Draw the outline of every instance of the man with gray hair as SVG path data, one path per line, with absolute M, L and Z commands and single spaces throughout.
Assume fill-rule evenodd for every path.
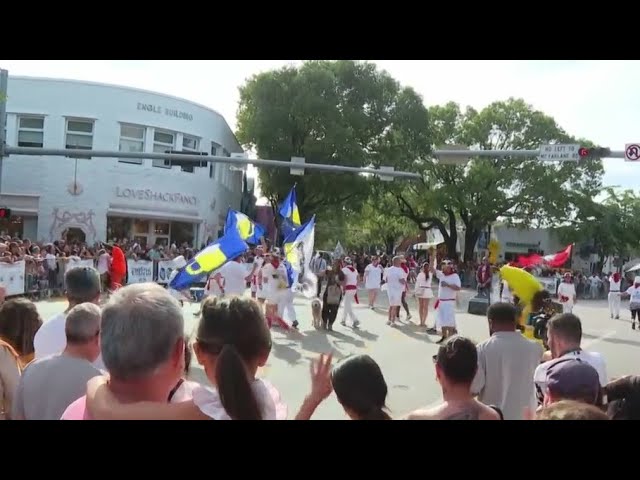
M 101 315 L 99 307 L 91 303 L 83 303 L 72 308 L 67 314 L 65 327 L 66 347 L 62 353 L 35 360 L 24 369 L 13 402 L 12 418 L 27 420 L 58 420 L 68 405 L 84 393 L 89 379 L 102 374 L 93 364 L 100 354 L 100 338 Z
M 65 293 L 68 303 L 68 309 L 47 320 L 36 333 L 34 338 L 35 358 L 37 359 L 60 353 L 64 350 L 66 345 L 65 328 L 65 321 L 69 311 L 77 305 L 87 302 L 98 304 L 100 299 L 101 289 L 101 281 L 97 270 L 91 267 L 75 267 L 66 271 L 64 279 Z M 99 356 L 93 365 L 103 370 L 104 366 Z
M 102 310 L 101 339 L 102 358 L 110 375 L 108 386 L 111 393 L 122 403 L 132 403 L 144 401 L 159 402 L 167 402 L 170 393 L 182 376 L 184 369 L 184 323 L 182 310 L 178 302 L 164 288 L 152 283 L 131 284 L 116 291 Z M 91 419 L 86 408 L 86 395 L 71 403 L 62 416 L 63 420 L 83 420 Z

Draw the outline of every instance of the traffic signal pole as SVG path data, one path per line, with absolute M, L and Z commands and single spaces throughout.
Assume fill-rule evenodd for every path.
M 6 121 L 6 106 L 7 98 L 8 76 L 8 71 L 6 70 L 0 69 L 0 194 L 2 191 L 2 173 L 4 152 L 6 143 L 5 133 Z

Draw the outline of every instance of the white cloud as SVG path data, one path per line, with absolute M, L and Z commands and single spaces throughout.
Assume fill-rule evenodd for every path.
M 625 143 L 640 142 L 639 120 L 640 100 L 640 61 L 399 61 L 382 60 L 374 62 L 405 85 L 411 86 L 422 95 L 427 106 L 452 101 L 480 109 L 493 101 L 510 97 L 521 97 L 537 108 L 554 117 L 569 134 L 586 138 L 615 150 L 622 150 Z M 234 129 L 239 87 L 250 75 L 300 61 L 263 60 L 215 61 L 8 61 L 0 61 L 0 67 L 8 69 L 11 74 L 80 79 L 131 86 L 174 95 L 201 103 L 220 112 Z M 614 159 L 605 161 L 605 183 L 635 188 L 640 178 L 640 166 Z

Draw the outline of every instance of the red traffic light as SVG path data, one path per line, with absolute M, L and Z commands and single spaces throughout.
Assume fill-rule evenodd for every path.
M 0 207 L 0 219 L 9 219 L 11 216 L 11 210 L 7 208 L 2 207 L 1 209 Z
M 588 157 L 590 152 L 588 148 L 583 147 L 579 149 L 579 156 L 582 158 Z

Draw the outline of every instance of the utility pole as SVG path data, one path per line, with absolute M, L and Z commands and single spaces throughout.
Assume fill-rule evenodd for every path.
M 0 194 L 2 191 L 2 179 L 3 157 L 5 156 L 6 134 L 5 127 L 6 129 L 6 107 L 8 83 L 8 71 L 6 70 L 0 69 Z

